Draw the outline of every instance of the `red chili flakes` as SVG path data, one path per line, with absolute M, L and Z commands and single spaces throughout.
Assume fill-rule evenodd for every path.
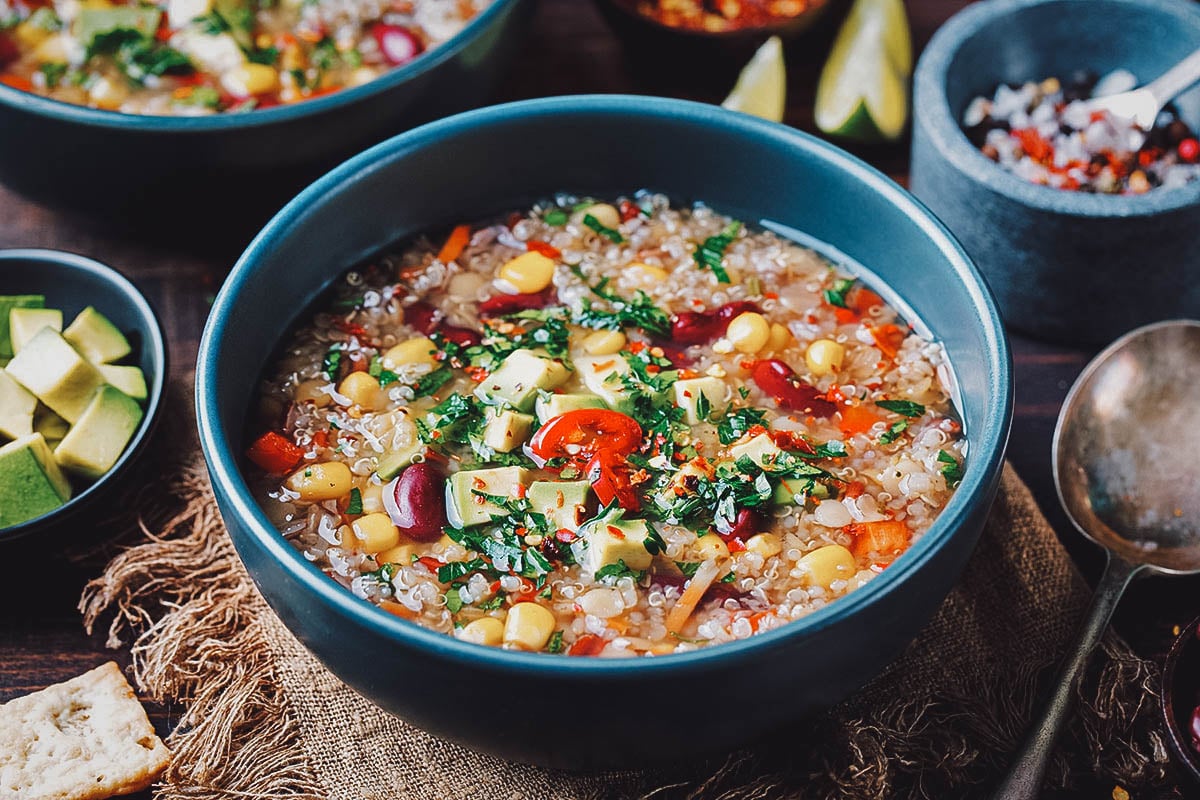
M 526 247 L 528 251 L 536 252 L 549 258 L 554 259 L 561 259 L 562 255 L 561 251 L 549 244 L 538 240 L 530 240 L 526 242 Z
M 484 382 L 490 373 L 485 368 L 477 366 L 466 366 L 464 371 L 472 381 L 479 383 Z
M 614 525 L 608 525 L 607 529 L 610 535 L 620 540 L 624 540 L 626 537 L 622 530 L 618 527 Z

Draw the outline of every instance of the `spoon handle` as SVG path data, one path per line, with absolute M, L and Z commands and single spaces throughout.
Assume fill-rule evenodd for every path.
M 1071 649 L 1067 653 L 1050 695 L 1039 717 L 1027 734 L 1023 744 L 1010 765 L 1008 774 L 993 796 L 997 800 L 1036 800 L 1040 795 L 1045 771 L 1056 741 L 1071 705 L 1072 698 L 1094 651 L 1129 581 L 1142 569 L 1144 565 L 1134 565 L 1111 553 L 1094 594 L 1093 600 Z
M 1200 48 L 1178 63 L 1165 73 L 1144 87 L 1152 96 L 1160 109 L 1174 98 L 1200 80 Z

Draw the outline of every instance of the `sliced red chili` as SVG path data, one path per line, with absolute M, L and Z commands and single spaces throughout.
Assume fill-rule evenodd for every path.
M 479 311 L 482 316 L 495 317 L 503 316 L 521 311 L 542 308 L 557 302 L 555 288 L 551 287 L 541 292 L 529 294 L 497 294 L 479 303 Z
M 545 242 L 538 240 L 528 240 L 526 243 L 526 250 L 539 253 L 551 259 L 560 259 L 562 255 L 561 251 L 557 248 Z
M 413 328 L 419 332 L 426 335 L 433 333 L 437 327 L 437 310 L 431 305 L 422 301 L 418 301 L 406 307 L 404 321 Z
M 256 465 L 268 472 L 276 474 L 283 474 L 291 470 L 303 459 L 305 451 L 286 437 L 274 431 L 269 431 L 257 439 L 250 447 L 247 452 L 247 457 Z
M 831 416 L 836 410 L 836 406 L 824 398 L 816 388 L 800 379 L 786 362 L 776 359 L 766 359 L 757 362 L 753 367 L 752 378 L 759 388 L 772 397 L 780 407 L 811 414 L 823 418 Z
M 601 450 L 587 462 L 586 477 L 602 506 L 607 508 L 615 502 L 622 509 L 635 512 L 640 510 L 641 501 L 631 479 L 631 471 L 624 457 L 608 450 Z
M 585 461 L 601 450 L 622 454 L 632 453 L 642 440 L 642 429 L 636 420 L 624 414 L 606 409 L 578 409 L 566 412 L 551 419 L 537 431 L 530 444 L 531 450 L 538 456 L 545 459 L 565 457 L 574 461 Z
M 584 634 L 573 643 L 566 653 L 571 656 L 595 656 L 600 654 L 608 643 L 601 637 L 594 634 Z

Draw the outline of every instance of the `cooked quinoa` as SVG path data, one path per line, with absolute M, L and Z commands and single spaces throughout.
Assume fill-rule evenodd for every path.
M 874 579 L 929 529 L 959 481 L 967 444 L 948 395 L 950 371 L 941 345 L 918 336 L 875 292 L 807 248 L 723 216 L 704 206 L 672 207 L 663 195 L 640 193 L 610 204 L 563 196 L 497 223 L 456 228 L 443 243 L 422 240 L 345 274 L 325 308 L 294 334 L 262 386 L 260 435 L 247 452 L 258 468 L 261 501 L 283 535 L 334 581 L 394 614 L 467 641 L 516 649 L 608 657 L 669 654 L 748 637 L 805 616 Z
M 57 100 L 125 113 L 190 116 L 253 110 L 298 102 L 368 82 L 454 37 L 491 0 L 169 0 L 111 3 L 106 0 L 0 0 L 0 82 Z

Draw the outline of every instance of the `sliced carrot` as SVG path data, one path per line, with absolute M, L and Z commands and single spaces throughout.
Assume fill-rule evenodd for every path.
M 852 309 L 838 307 L 834 307 L 835 318 L 839 324 L 847 324 L 859 321 L 859 316 L 858 312 Z
M 851 550 L 856 557 L 863 557 L 871 553 L 875 553 L 890 560 L 907 549 L 911 537 L 905 523 L 899 520 L 883 520 L 872 522 L 853 523 L 842 529 L 855 538 Z
M 886 324 L 871 329 L 871 333 L 879 349 L 889 358 L 894 360 L 903 342 L 907 336 L 906 330 L 895 324 Z
M 381 600 L 379 603 L 380 608 L 387 612 L 403 619 L 412 620 L 418 617 L 416 613 L 400 603 L 388 600 Z
M 0 75 L 0 82 L 13 88 L 23 91 L 33 91 L 33 84 L 26 78 L 16 75 Z
M 840 406 L 841 419 L 839 426 L 843 433 L 848 436 L 868 432 L 876 422 L 880 421 L 881 417 L 869 407 L 864 405 Z
M 469 225 L 463 224 L 455 227 L 447 238 L 437 257 L 443 264 L 456 260 L 462 253 L 469 242 L 471 230 Z
M 879 295 L 870 289 L 860 284 L 851 292 L 851 296 L 848 299 L 852 307 L 861 314 L 865 314 L 873 308 L 883 305 L 884 301 Z

